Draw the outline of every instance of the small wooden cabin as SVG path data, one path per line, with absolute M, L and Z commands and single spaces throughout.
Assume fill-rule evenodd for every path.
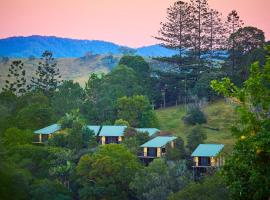
M 38 130 L 34 131 L 35 136 L 34 143 L 41 143 L 46 142 L 50 137 L 51 139 L 52 134 L 53 134 L 61 130 L 61 126 L 58 124 L 53 124 L 51 125 L 46 127 Z
M 49 141 L 47 140 L 53 136 L 53 134 L 54 134 L 61 131 L 62 130 L 60 125 L 58 124 L 54 124 L 49 126 L 48 126 L 44 128 L 34 131 L 35 136 L 34 143 L 43 143 L 47 141 Z M 96 136 L 98 135 L 100 128 L 100 126 L 87 125 L 88 129 L 92 130 Z
M 121 143 L 123 139 L 124 135 L 124 132 L 127 127 L 128 126 L 102 126 L 101 130 L 99 134 L 99 140 L 102 145 L 106 144 L 115 143 Z
M 152 159 L 161 157 L 165 155 L 166 153 L 166 145 L 169 143 L 173 148 L 175 145 L 175 144 L 174 140 L 178 138 L 177 137 L 169 136 L 158 136 L 154 138 L 142 145 L 141 146 L 143 149 L 143 155 L 139 156 L 140 158 L 145 159 Z
M 100 130 L 101 126 L 95 125 L 87 125 L 87 128 L 92 131 L 94 132 L 95 136 L 98 136 L 98 134 Z
M 191 156 L 193 160 L 193 165 L 194 173 L 196 176 L 200 176 L 201 173 L 206 173 L 211 169 L 216 169 L 224 165 L 224 158 L 222 150 L 224 149 L 224 145 L 222 144 L 200 144 L 195 150 L 192 154 Z

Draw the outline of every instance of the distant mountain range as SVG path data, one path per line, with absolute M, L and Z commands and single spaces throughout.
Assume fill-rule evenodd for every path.
M 83 57 L 88 51 L 92 54 L 124 54 L 129 52 L 146 57 L 161 56 L 171 56 L 177 53 L 173 50 L 171 50 L 158 45 L 145 46 L 140 48 L 132 48 L 115 44 L 115 43 L 103 41 L 95 40 L 83 40 L 75 39 L 63 38 L 52 36 L 46 36 L 32 35 L 34 36 L 22 37 L 11 37 L 3 39 L 0 39 L 0 57 L 16 57 L 21 58 L 36 57 L 40 57 L 42 53 L 46 50 L 52 51 L 56 58 L 70 58 Z

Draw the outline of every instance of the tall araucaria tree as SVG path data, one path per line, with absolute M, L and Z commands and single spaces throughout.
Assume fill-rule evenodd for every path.
M 161 23 L 161 27 L 159 31 L 159 36 L 155 37 L 157 39 L 161 41 L 164 46 L 178 51 L 178 59 L 173 58 L 170 60 L 176 61 L 180 69 L 186 64 L 193 68 L 194 68 L 195 64 L 201 68 L 204 64 L 202 55 L 210 51 L 212 58 L 213 50 L 220 49 L 224 46 L 225 28 L 223 21 L 219 12 L 210 8 L 207 0 L 191 0 L 190 4 L 181 1 L 175 2 L 173 6 L 169 7 L 167 11 L 167 20 L 165 23 Z M 188 63 L 183 64 L 183 57 L 184 53 L 187 54 L 187 51 L 192 61 Z
M 31 82 L 30 88 L 35 90 L 36 89 L 44 91 L 46 93 L 48 93 L 56 90 L 56 89 L 60 84 L 61 83 L 59 70 L 57 67 L 57 63 L 53 57 L 53 53 L 49 51 L 45 51 L 42 55 L 41 61 L 38 64 L 38 68 L 36 72 L 36 77 L 32 77 Z
M 212 9 L 210 9 L 208 18 L 207 23 L 208 25 L 206 31 L 208 35 L 207 40 L 209 51 L 209 59 L 211 60 L 216 57 L 218 57 L 218 54 L 214 51 L 216 50 L 220 50 L 225 48 L 226 40 L 227 39 L 226 34 L 226 29 L 222 20 L 222 18 L 221 13 L 216 10 Z
M 231 50 L 230 57 L 231 57 L 232 65 L 232 74 L 234 73 L 235 69 L 235 64 L 236 66 L 235 59 L 235 48 L 236 42 L 234 38 L 235 33 L 244 25 L 243 21 L 240 18 L 236 10 L 233 10 L 228 14 L 227 19 L 226 25 L 227 27 L 228 33 L 232 36 L 228 42 L 228 49 Z
M 161 23 L 161 27 L 159 31 L 159 36 L 155 38 L 161 41 L 163 46 L 177 50 L 177 55 L 167 58 L 169 57 L 156 58 L 157 60 L 171 64 L 174 69 L 177 64 L 177 71 L 180 75 L 180 81 L 185 83 L 185 101 L 187 103 L 187 85 L 194 85 L 195 83 L 203 72 L 209 70 L 210 65 L 208 64 L 213 62 L 214 54 L 215 50 L 224 48 L 224 40 L 225 26 L 220 13 L 217 11 L 209 9 L 208 0 L 191 0 L 190 3 L 179 1 L 173 4 L 167 11 L 167 22 Z M 166 87 L 163 87 L 163 91 L 166 91 Z M 210 60 L 206 55 L 210 55 Z
M 14 93 L 16 95 L 21 95 L 25 93 L 26 91 L 26 79 L 25 77 L 26 73 L 23 62 L 20 60 L 17 60 L 13 61 L 9 69 L 9 73 L 7 76 L 8 78 L 4 87 L 3 88 L 4 91 L 10 91 Z
M 193 51 L 196 59 L 201 62 L 201 55 L 203 51 L 208 50 L 207 35 L 207 28 L 209 16 L 209 6 L 207 0 L 191 0 L 192 9 L 193 9 L 192 13 L 193 23 L 193 30 L 191 34 L 192 43 L 193 47 Z
M 171 6 L 167 9 L 167 21 L 163 23 L 162 21 L 161 23 L 161 27 L 158 33 L 160 35 L 156 37 L 155 38 L 161 41 L 163 46 L 167 47 L 168 48 L 177 50 L 178 52 L 179 59 L 177 60 L 178 62 L 178 66 L 182 66 L 182 62 L 183 52 L 185 49 L 190 47 L 189 40 L 190 42 L 191 21 L 191 16 L 190 18 L 191 11 L 191 7 L 188 3 L 181 1 L 177 1 Z
M 200 67 L 202 67 L 202 59 L 203 61 L 202 55 L 210 51 L 212 54 L 214 50 L 222 48 L 222 39 L 224 36 L 223 29 L 224 31 L 224 24 L 222 20 L 221 15 L 218 11 L 211 9 L 210 8 L 207 0 L 191 0 L 191 5 L 193 10 L 191 16 L 193 20 L 193 29 L 191 33 L 192 49 L 194 55 Z

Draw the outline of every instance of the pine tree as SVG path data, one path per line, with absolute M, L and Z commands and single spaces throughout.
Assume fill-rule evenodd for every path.
M 159 31 L 159 36 L 155 38 L 161 41 L 163 46 L 177 50 L 178 54 L 169 58 L 166 57 L 156 58 L 156 60 L 169 63 L 174 69 L 177 64 L 177 70 L 181 75 L 179 82 L 185 81 L 185 99 L 187 99 L 187 85 L 194 85 L 200 75 L 201 74 L 209 69 L 209 62 L 213 63 L 214 51 L 223 47 L 224 39 L 225 27 L 220 14 L 218 11 L 209 9 L 208 0 L 191 0 L 189 4 L 181 1 L 175 2 L 167 11 L 167 20 L 165 23 L 161 23 L 161 27 Z M 210 59 L 208 60 L 206 56 L 210 51 Z
M 231 50 L 231 54 L 232 68 L 232 74 L 234 74 L 235 70 L 235 64 L 236 66 L 235 59 L 236 55 L 235 50 L 235 41 L 234 36 L 237 31 L 242 27 L 244 23 L 243 22 L 240 18 L 236 10 L 234 10 L 230 12 L 227 17 L 227 22 L 226 22 L 228 33 L 232 36 L 228 42 L 228 49 Z
M 178 55 L 170 59 L 158 59 L 162 61 L 170 61 L 178 64 L 178 68 L 183 69 L 185 64 L 190 68 L 196 68 L 196 71 L 203 71 L 202 67 L 207 65 L 202 55 L 210 52 L 210 58 L 212 58 L 214 50 L 221 49 L 224 45 L 226 29 L 222 20 L 221 15 L 218 11 L 209 8 L 208 1 L 206 0 L 191 0 L 191 3 L 187 3 L 180 1 L 173 4 L 173 6 L 169 7 L 167 11 L 167 20 L 165 23 L 161 23 L 161 27 L 159 31 L 159 36 L 155 38 L 161 41 L 163 46 L 173 49 L 175 49 L 179 52 Z M 183 51 L 188 58 L 183 58 Z
M 193 30 L 191 33 L 191 35 L 193 50 L 195 57 L 200 63 L 198 64 L 201 64 L 201 59 L 202 53 L 208 50 L 209 48 L 208 34 L 207 30 L 209 26 L 209 15 L 210 17 L 209 6 L 207 0 L 191 0 L 192 9 L 193 9 L 192 13 L 193 23 Z
M 32 77 L 31 82 L 31 86 L 30 84 L 31 89 L 44 91 L 46 93 L 51 92 L 56 90 L 57 86 L 61 83 L 59 70 L 57 67 L 57 63 L 53 57 L 53 56 L 52 52 L 46 51 L 42 54 L 42 56 L 41 60 L 38 64 L 38 68 L 36 72 L 36 77 Z
M 16 60 L 14 61 L 13 61 L 9 69 L 8 80 L 7 79 L 3 90 L 6 91 L 10 91 L 14 93 L 16 95 L 21 95 L 25 93 L 26 91 L 26 79 L 25 77 L 26 73 L 25 71 L 23 62 L 20 60 Z
M 179 67 L 183 64 L 182 62 L 183 52 L 185 49 L 190 47 L 189 40 L 190 32 L 191 28 L 190 23 L 191 25 L 191 20 L 190 16 L 191 8 L 189 4 L 185 2 L 181 1 L 177 1 L 171 6 L 167 9 L 167 21 L 164 23 L 161 22 L 161 27 L 159 31 L 159 36 L 155 37 L 157 39 L 161 41 L 163 46 L 168 47 L 166 48 L 174 49 L 178 51 L 178 57 L 180 57 L 176 60 L 170 60 L 173 62 L 177 62 Z
M 227 40 L 226 33 L 226 29 L 222 20 L 221 12 L 220 14 L 217 10 L 211 9 L 210 10 L 209 15 L 207 23 L 209 24 L 207 30 L 206 30 L 209 36 L 208 35 L 209 46 L 210 56 L 210 60 L 211 60 L 218 55 L 213 52 L 216 50 L 220 50 L 225 48 L 226 38 Z

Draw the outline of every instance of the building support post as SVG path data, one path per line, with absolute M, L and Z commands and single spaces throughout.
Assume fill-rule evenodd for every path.
M 42 143 L 42 134 L 39 134 L 39 143 Z
M 158 158 L 161 157 L 161 148 L 157 148 L 157 156 Z
M 102 136 L 101 139 L 101 144 L 104 145 L 106 141 L 106 140 L 105 136 Z
M 148 154 L 147 149 L 147 147 L 144 147 L 144 153 L 143 151 L 144 155 L 143 153 L 144 157 L 147 157 L 147 152 Z

